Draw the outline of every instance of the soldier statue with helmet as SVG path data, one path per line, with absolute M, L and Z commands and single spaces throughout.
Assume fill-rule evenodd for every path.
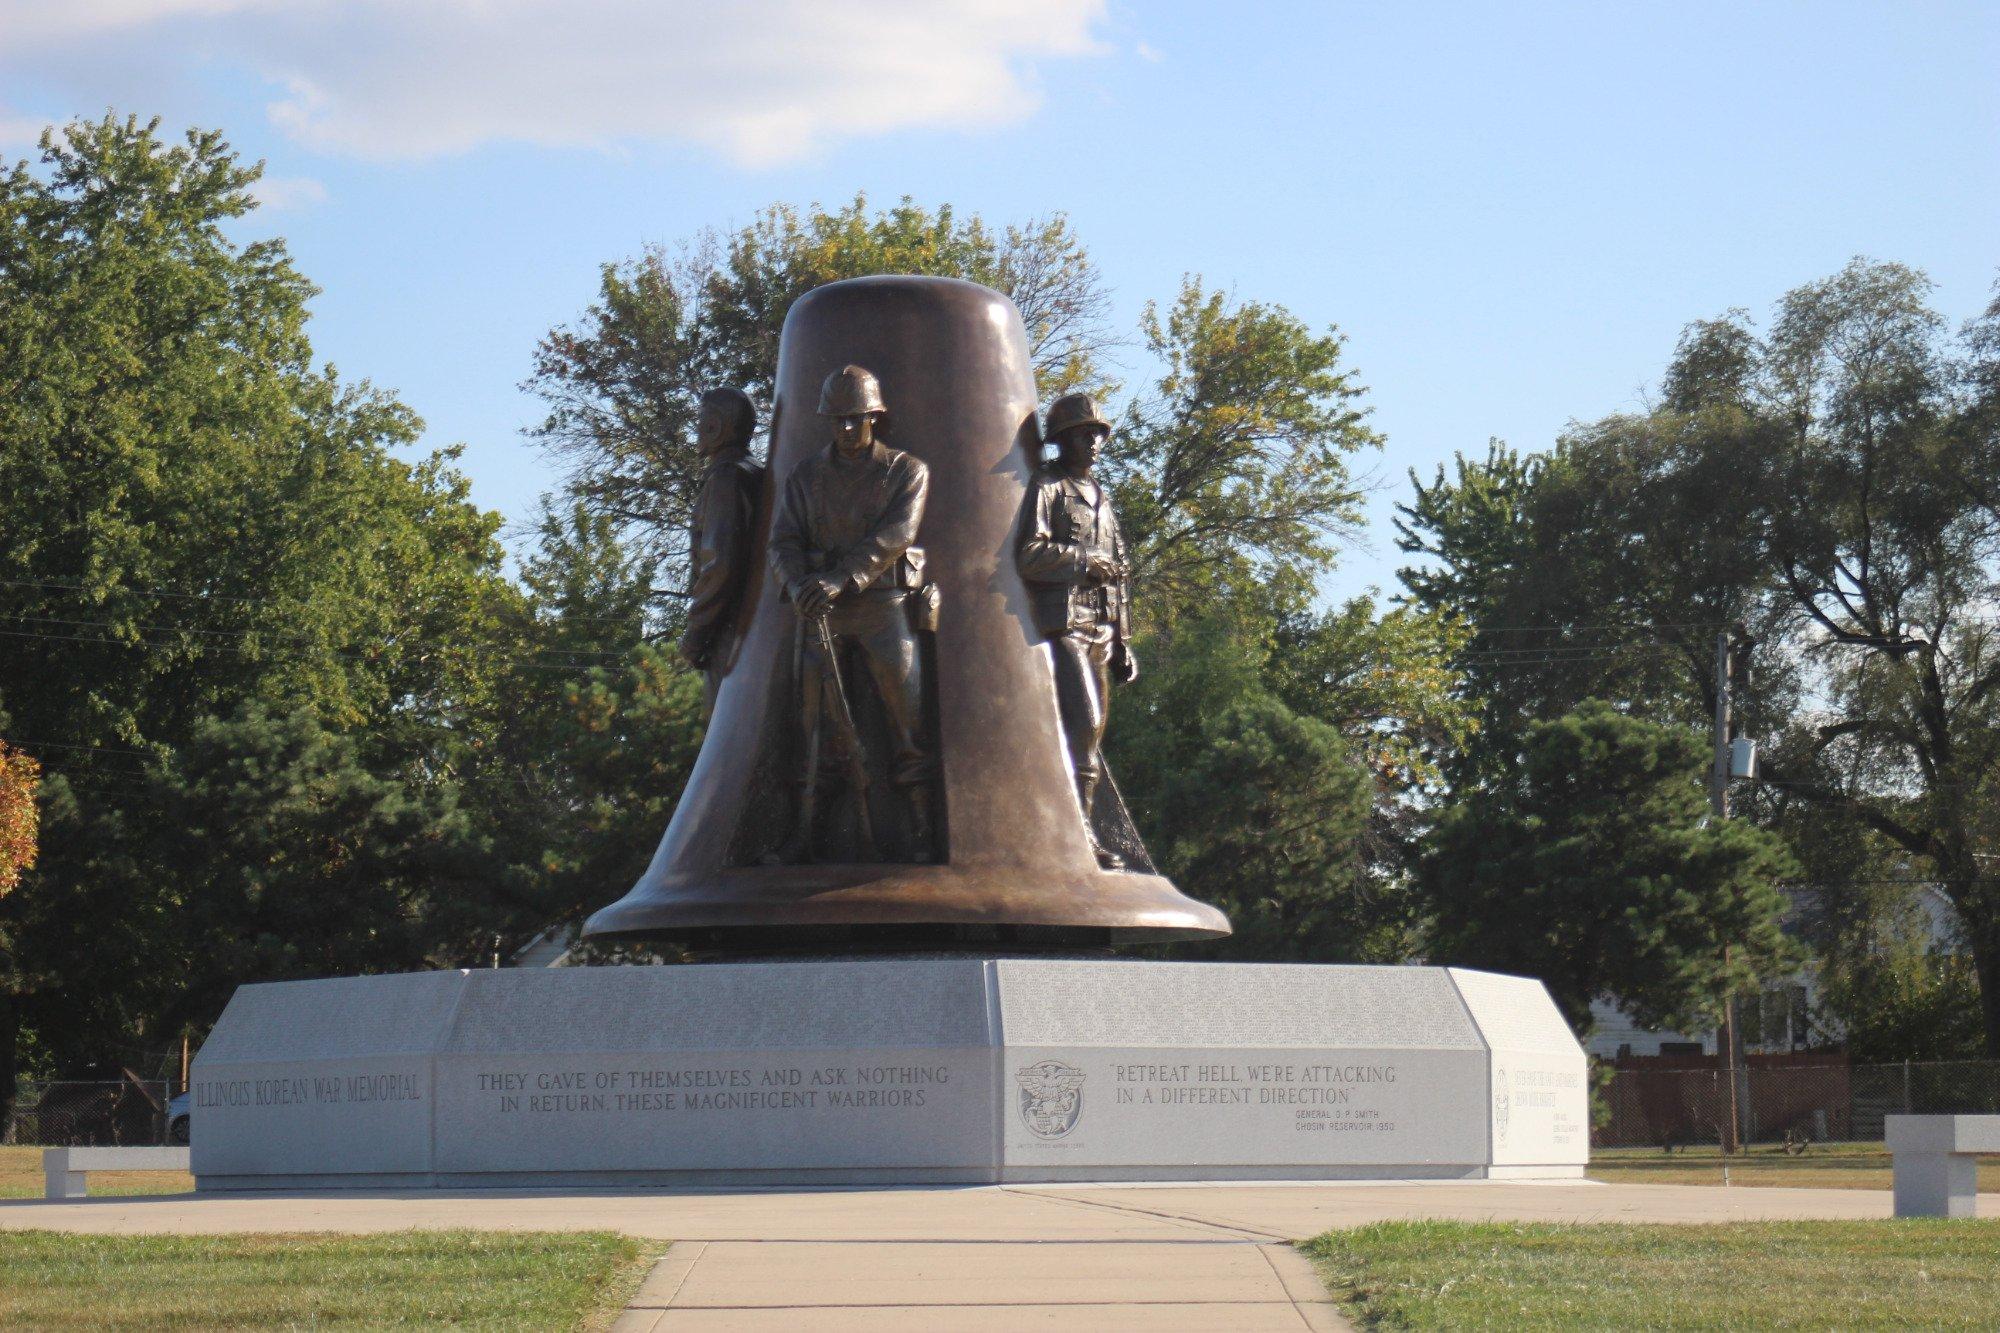
M 1100 843 L 1093 822 L 1096 792 L 1103 774 L 1100 746 L 1106 727 L 1110 684 L 1136 680 L 1138 665 L 1130 645 L 1127 550 L 1108 496 L 1093 470 L 1111 430 L 1089 395 L 1077 393 L 1057 398 L 1046 414 L 1044 437 L 1056 446 L 1058 457 L 1038 467 L 1023 506 L 1016 545 L 1017 565 L 1028 587 L 1036 629 L 1050 643 L 1058 707 L 1078 797 L 1097 861 L 1104 869 L 1123 869 L 1123 859 Z
M 768 541 L 773 576 L 798 615 L 797 655 L 804 762 L 796 828 L 770 859 L 792 864 L 815 859 L 815 828 L 829 740 L 843 752 L 863 860 L 887 859 L 869 820 L 869 765 L 851 686 L 868 679 L 879 702 L 889 749 L 887 776 L 902 795 L 907 822 L 906 859 L 927 862 L 935 855 L 932 805 L 936 766 L 923 716 L 922 648 L 917 631 L 936 628 L 936 591 L 923 577 L 923 551 L 914 544 L 924 513 L 929 473 L 923 461 L 885 445 L 879 435 L 886 412 L 879 382 L 870 371 L 849 364 L 824 381 L 818 412 L 832 421 L 832 443 L 799 463 L 787 477 Z

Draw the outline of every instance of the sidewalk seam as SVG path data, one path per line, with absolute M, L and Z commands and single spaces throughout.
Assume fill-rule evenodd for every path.
M 1142 1208 L 1131 1205 L 1080 1198 L 1047 1190 L 1025 1190 L 1003 1187 L 1008 1193 L 1070 1203 L 1075 1205 L 1175 1222 L 1238 1235 L 1256 1243 L 1290 1243 L 1289 1237 L 1229 1223 L 1210 1221 L 1196 1216 Z
M 1318 1333 L 1352 1333 L 1353 1327 L 1338 1307 L 1338 1303 L 1325 1286 L 1309 1259 L 1290 1244 L 1259 1246 L 1259 1250 L 1305 1327 Z
M 695 1266 L 704 1254 L 710 1241 L 675 1242 L 643 1281 L 639 1290 L 626 1305 L 627 1310 L 647 1310 L 664 1311 L 671 1308 Z M 655 1287 L 670 1284 L 662 1299 Z

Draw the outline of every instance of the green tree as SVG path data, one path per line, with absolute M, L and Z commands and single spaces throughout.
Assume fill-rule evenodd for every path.
M 1229 912 L 1235 933 L 1223 942 L 1175 950 L 1183 955 L 1261 959 L 1378 961 L 1403 955 L 1408 922 L 1404 899 L 1372 873 L 1363 842 L 1374 792 L 1368 772 L 1338 729 L 1286 706 L 1262 681 L 1263 664 L 1236 626 L 1216 616 L 1185 628 L 1171 654 L 1150 654 L 1159 665 L 1119 697 L 1107 753 L 1135 822 L 1157 864 L 1182 890 Z
M 836 211 L 773 205 L 728 237 L 704 236 L 722 254 L 707 288 L 706 321 L 719 372 L 766 403 L 775 379 L 779 332 L 790 305 L 815 287 L 846 278 L 892 273 L 963 278 L 1008 293 L 1023 315 L 1039 389 L 1046 396 L 1102 383 L 1101 357 L 1114 345 L 1106 320 L 1110 302 L 1097 267 L 1061 214 L 995 230 L 976 215 L 961 219 L 949 205 L 930 212 L 906 197 L 892 208 L 871 214 L 863 195 Z
M 1410 606 L 1380 608 L 1373 596 L 1360 596 L 1325 611 L 1307 610 L 1286 615 L 1277 623 L 1266 673 L 1280 698 L 1295 711 L 1328 724 L 1340 732 L 1374 776 L 1379 788 L 1401 802 L 1437 800 L 1447 793 L 1446 759 L 1475 742 L 1480 721 L 1453 660 L 1466 644 L 1466 631 L 1449 617 Z
M 1897 893 L 1852 918 L 1845 929 L 1821 945 L 1816 1019 L 1821 1027 L 1844 1044 L 1851 1059 L 1864 1063 L 1976 1059 L 1984 1050 L 1977 977 L 1969 956 L 1949 946 L 1935 948 L 1926 910 L 1910 895 Z
M 647 866 L 685 788 L 704 735 L 703 683 L 670 648 L 647 644 L 632 650 L 620 665 L 593 669 L 586 678 L 567 687 L 550 737 L 547 766 L 562 795 L 540 845 L 542 872 L 539 924 L 575 923 L 631 886 Z
M 1501 771 L 1527 720 L 1563 712 L 1563 706 L 1549 707 L 1550 694 L 1567 702 L 1592 694 L 1567 677 L 1580 670 L 1595 673 L 1598 661 L 1581 659 L 1562 639 L 1560 621 L 1551 626 L 1547 602 L 1562 603 L 1563 567 L 1534 550 L 1540 534 L 1530 520 L 1529 507 L 1547 461 L 1491 440 L 1482 461 L 1457 454 L 1451 474 L 1441 465 L 1428 485 L 1411 470 L 1412 500 L 1398 506 L 1394 522 L 1399 550 L 1425 558 L 1398 571 L 1409 603 L 1466 631 L 1451 659 L 1462 675 L 1465 703 L 1478 714 L 1483 745 L 1466 747 L 1446 758 L 1454 783 L 1470 787 L 1486 771 Z M 1519 669 L 1531 652 L 1539 659 L 1537 671 Z
M 1560 715 L 1585 698 L 1608 698 L 1634 714 L 1689 726 L 1713 715 L 1715 640 L 1720 631 L 1749 642 L 1773 633 L 1782 609 L 1759 596 L 1756 540 L 1771 491 L 1756 478 L 1755 424 L 1726 407 L 1694 416 L 1665 411 L 1574 426 L 1546 455 L 1526 455 L 1494 441 L 1481 461 L 1457 457 L 1452 475 L 1441 468 L 1429 484 L 1412 475 L 1413 497 L 1396 520 L 1400 549 L 1427 559 L 1400 572 L 1413 604 L 1461 623 L 1469 634 L 1455 656 L 1480 715 L 1482 742 L 1456 756 L 1456 776 L 1465 783 L 1503 775 L 1530 724 Z M 1766 657 L 1741 720 L 1754 733 L 1782 714 L 1795 691 L 1790 676 Z
M 1346 341 L 1335 329 L 1316 335 L 1283 307 L 1234 301 L 1190 276 L 1166 312 L 1149 304 L 1143 322 L 1144 343 L 1163 368 L 1153 387 L 1130 406 L 1105 462 L 1132 550 L 1135 588 L 1142 616 L 1164 623 L 1221 595 L 1268 602 L 1273 613 L 1304 607 L 1336 557 L 1335 539 L 1352 534 L 1361 500 L 1347 461 L 1358 450 L 1381 445 L 1359 402 L 1365 391 L 1340 358 Z
M 651 248 L 632 261 L 604 266 L 597 300 L 576 325 L 554 329 L 537 348 L 534 372 L 524 386 L 547 402 L 548 413 L 532 434 L 569 469 L 569 490 L 657 562 L 669 586 L 659 595 L 670 601 L 685 563 L 685 534 L 701 466 L 690 442 L 700 393 L 720 383 L 742 387 L 768 416 L 782 322 L 793 301 L 822 283 L 883 272 L 967 278 L 1009 293 L 1023 313 L 1038 381 L 1045 395 L 1103 384 L 1102 358 L 1111 345 L 1105 317 L 1110 302 L 1099 272 L 1061 215 L 996 230 L 975 216 L 962 219 L 947 206 L 932 213 L 909 201 L 876 213 L 859 197 L 838 210 L 773 205 L 736 232 L 705 231 L 678 249 Z
M 702 682 L 667 644 L 648 641 L 654 563 L 619 539 L 617 524 L 575 502 L 566 510 L 543 513 L 538 547 L 525 561 L 522 642 L 533 650 L 517 656 L 504 689 L 495 742 L 476 770 L 487 784 L 481 800 L 506 863 L 511 916 L 504 945 L 511 948 L 552 925 L 577 924 L 612 893 L 634 882 L 649 860 L 694 763 L 704 730 Z
M 408 464 L 394 454 L 414 440 L 421 423 L 394 398 L 312 367 L 305 326 L 310 288 L 276 241 L 232 242 L 223 224 L 248 212 L 258 168 L 243 166 L 217 134 L 194 133 L 172 146 L 150 125 L 110 118 L 46 136 L 42 174 L 18 165 L 0 180 L 0 481 L 8 518 L 0 533 L 0 611 L 14 647 L 0 662 L 0 698 L 18 735 L 69 744 L 169 738 L 193 719 L 223 711 L 260 682 L 309 695 L 329 718 L 359 719 L 416 696 L 418 714 L 464 688 L 441 669 L 440 645 L 455 667 L 474 672 L 482 618 L 499 586 L 498 517 L 473 509 L 446 456 Z
M 1592 999 L 1610 995 L 1644 1024 L 1698 1028 L 1712 1021 L 1722 997 L 1789 961 L 1791 949 L 1779 926 L 1785 899 L 1774 886 L 1794 869 L 1779 839 L 1743 821 L 1709 821 L 1703 792 L 1707 752 L 1696 734 L 1623 715 L 1607 703 L 1592 700 L 1564 718 L 1531 726 L 1514 780 L 1463 800 L 1444 811 L 1419 877 L 1434 918 L 1433 959 L 1542 978 L 1570 1024 L 1587 1032 Z
M 1795 721 L 1782 761 L 1770 774 L 1803 799 L 1831 806 L 1868 827 L 1932 874 L 1960 912 L 1978 974 L 1988 1053 L 2000 1055 L 2000 892 L 1982 864 L 1996 851 L 1994 805 L 2000 794 L 2000 662 L 1988 594 L 2000 565 L 2000 435 L 1992 395 L 2000 302 L 1955 347 L 1926 301 L 1931 284 L 1912 269 L 1855 262 L 1836 277 L 1798 289 L 1783 300 L 1760 364 L 1759 392 L 1781 433 L 1777 470 L 1783 495 L 1766 538 L 1769 578 L 1801 626 L 1791 651 L 1813 669 L 1827 706 Z
M 945 207 L 931 212 L 909 201 L 876 213 L 860 198 L 837 211 L 772 206 L 735 233 L 705 232 L 677 251 L 656 250 L 603 270 L 599 296 L 575 327 L 556 328 L 542 341 L 528 386 L 550 409 L 534 435 L 569 468 L 570 491 L 656 561 L 669 603 L 685 563 L 685 531 L 700 467 L 689 441 L 700 391 L 716 383 L 735 383 L 768 408 L 783 320 L 793 301 L 824 282 L 884 272 L 960 277 L 1006 291 L 1023 313 L 1042 397 L 1078 388 L 1107 394 L 1108 298 L 1095 263 L 1062 216 L 999 229 Z M 1127 408 L 1104 465 L 1130 533 L 1142 614 L 1166 620 L 1226 585 L 1233 595 L 1300 609 L 1358 517 L 1359 492 L 1348 466 L 1353 453 L 1381 442 L 1366 423 L 1363 387 L 1342 360 L 1345 343 L 1336 329 L 1316 334 L 1281 306 L 1235 300 L 1189 277 L 1169 307 L 1148 307 L 1140 334 L 1162 372 Z
M 1150 668 L 1116 699 L 1106 748 L 1128 804 L 1153 857 L 1184 890 L 1231 912 L 1235 935 L 1194 951 L 1213 958 L 1396 961 L 1417 952 L 1421 909 L 1412 892 L 1410 866 L 1435 801 L 1443 794 L 1440 758 L 1477 726 L 1443 657 L 1459 636 L 1449 623 L 1409 608 L 1381 609 L 1363 596 L 1328 611 L 1304 609 L 1270 622 L 1266 603 L 1218 601 L 1207 616 L 1145 635 L 1138 650 Z
M 249 211 L 259 167 L 242 164 L 218 134 L 194 131 L 173 142 L 151 124 L 111 116 L 44 135 L 39 170 L 20 163 L 0 174 L 0 635 L 0 723 L 45 765 L 43 860 L 0 905 L 0 1089 L 12 1089 L 15 1052 L 31 1044 L 57 1062 L 78 1060 L 97 1042 L 171 1041 L 168 987 L 216 992 L 269 960 L 225 935 L 212 953 L 180 955 L 183 922 L 202 920 L 215 878 L 186 879 L 162 850 L 173 827 L 166 774 L 185 772 L 182 751 L 256 707 L 340 737 L 358 765 L 445 820 L 445 794 L 491 735 L 481 732 L 519 597 L 502 573 L 497 516 L 473 507 L 447 453 L 407 460 L 421 423 L 392 396 L 314 365 L 306 328 L 311 287 L 277 241 L 239 242 L 228 225 Z M 395 936 L 375 934 L 384 964 L 411 956 Z M 453 958 L 459 932 L 427 940 L 430 958 Z
M 1369 777 L 1372 803 L 1357 849 L 1366 863 L 1366 915 L 1379 918 L 1392 903 L 1397 929 L 1370 947 L 1384 961 L 1418 952 L 1421 944 L 1408 927 L 1419 913 L 1411 904 L 1410 874 L 1424 835 L 1449 793 L 1449 763 L 1478 739 L 1479 718 L 1452 663 L 1466 635 L 1448 618 L 1408 606 L 1379 609 L 1373 597 L 1363 596 L 1332 609 L 1282 615 L 1270 640 L 1263 673 L 1267 685 L 1293 712 L 1334 728 Z
M 1711 712 L 1713 636 L 1738 632 L 1755 672 L 1740 701 L 1747 731 L 1765 740 L 1765 784 L 1746 801 L 1746 813 L 1775 827 L 1800 829 L 1811 806 L 1863 827 L 1953 899 L 1978 971 L 1988 1049 L 2000 1054 L 2000 896 L 1990 875 L 2000 737 L 2000 668 L 1988 595 L 2000 562 L 2000 301 L 1955 336 L 1928 303 L 1930 282 L 1908 267 L 1857 260 L 1838 274 L 1787 293 L 1763 337 L 1740 312 L 1689 326 L 1667 370 L 1659 408 L 1572 429 L 1545 461 L 1494 460 L 1423 488 L 1405 512 L 1403 547 L 1430 560 L 1404 575 L 1419 604 L 1458 615 L 1475 633 L 1460 662 L 1485 705 L 1484 780 L 1503 774 L 1523 728 L 1596 695 L 1658 720 L 1693 723 Z M 1486 497 L 1504 491 L 1516 517 L 1499 520 Z
M 483 958 L 490 938 L 486 900 L 495 865 L 456 784 L 416 773 L 382 774 L 369 768 L 360 738 L 328 728 L 306 708 L 284 713 L 252 700 L 227 719 L 207 721 L 170 756 L 150 764 L 141 801 L 97 818 L 87 842 L 113 854 L 89 855 L 93 893 L 147 914 L 153 959 L 179 966 L 146 968 L 148 984 L 160 990 L 158 1027 L 211 1020 L 241 981 L 419 969 Z M 149 882 L 170 865 L 176 878 L 170 891 Z

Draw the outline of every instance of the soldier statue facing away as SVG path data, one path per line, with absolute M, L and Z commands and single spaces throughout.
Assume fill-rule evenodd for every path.
M 691 520 L 689 539 L 690 568 L 685 628 L 677 646 L 684 660 L 705 675 L 705 708 L 712 713 L 720 680 L 730 669 L 738 646 L 736 624 L 747 590 L 758 501 L 764 470 L 747 452 L 756 424 L 755 407 L 748 395 L 735 388 L 715 388 L 702 395 L 697 419 L 696 446 L 705 462 Z
M 1029 590 L 1036 629 L 1050 642 L 1058 707 L 1079 800 L 1096 858 L 1104 869 L 1123 869 L 1123 859 L 1100 843 L 1093 822 L 1095 795 L 1103 773 L 1100 748 L 1106 726 L 1110 683 L 1131 683 L 1139 669 L 1130 645 L 1127 550 L 1107 493 L 1092 472 L 1111 429 L 1087 394 L 1060 397 L 1048 408 L 1043 435 L 1057 447 L 1058 457 L 1037 469 L 1023 508 L 1017 542 L 1017 564 Z
M 900 791 L 907 822 L 906 859 L 924 863 L 934 856 L 932 801 L 936 766 L 924 722 L 923 651 L 917 630 L 935 628 L 936 590 L 924 580 L 923 551 L 913 544 L 923 518 L 928 484 L 926 464 L 877 438 L 886 411 L 879 383 L 871 372 L 851 364 L 829 375 L 822 388 L 818 414 L 832 419 L 832 445 L 800 462 L 787 478 L 771 531 L 769 548 L 774 577 L 798 615 L 797 654 L 804 764 L 795 831 L 771 859 L 791 864 L 814 859 L 816 819 L 823 787 L 843 770 L 856 821 L 861 860 L 884 860 L 889 852 L 876 837 L 870 817 L 870 768 L 855 686 L 870 680 L 888 741 L 887 778 Z M 843 765 L 827 765 L 829 744 L 841 753 Z

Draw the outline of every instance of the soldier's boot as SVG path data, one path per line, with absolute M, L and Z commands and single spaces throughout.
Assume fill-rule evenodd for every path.
M 904 790 L 910 822 L 910 860 L 917 864 L 929 864 L 936 858 L 935 829 L 933 818 L 933 792 L 928 782 L 905 785 Z
M 1095 797 L 1099 779 L 1093 777 L 1079 777 L 1077 782 L 1078 794 L 1084 817 L 1085 828 L 1091 850 L 1101 869 L 1114 871 L 1125 869 L 1125 861 L 1116 852 L 1103 846 L 1097 834 L 1094 817 Z

